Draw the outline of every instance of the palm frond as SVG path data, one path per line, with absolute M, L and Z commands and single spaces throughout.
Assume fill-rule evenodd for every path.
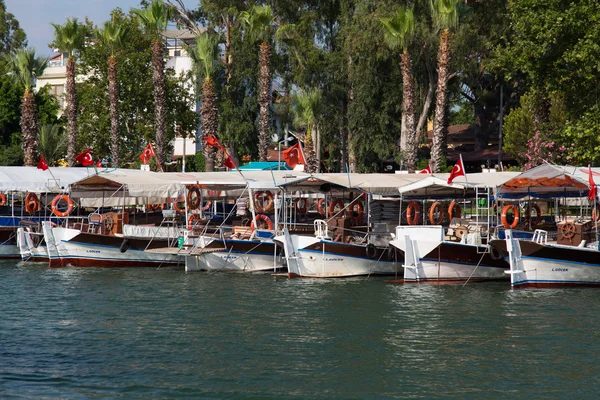
M 51 23 L 54 28 L 55 42 L 56 47 L 62 52 L 66 52 L 69 56 L 73 56 L 74 52 L 82 49 L 85 43 L 86 27 L 78 22 L 77 18 L 70 19 L 68 18 L 64 25 L 62 25 Z
M 29 48 L 27 49 L 19 49 L 15 54 L 8 54 L 4 56 L 8 73 L 15 77 L 19 82 L 25 86 L 26 90 L 30 90 L 33 86 L 36 78 L 42 74 L 48 63 L 48 58 L 37 58 L 35 48 Z
M 458 27 L 458 12 L 460 0 L 430 0 L 430 4 L 435 27 L 440 30 L 452 29 Z
M 401 8 L 389 18 L 380 18 L 380 21 L 384 29 L 384 40 L 391 49 L 399 48 L 406 50 L 414 35 L 415 29 L 413 8 L 402 8 Z
M 161 0 L 153 0 L 149 7 L 144 9 L 135 9 L 131 10 L 141 19 L 142 24 L 149 33 L 158 36 L 159 33 L 166 30 L 168 22 L 171 18 L 173 12 L 172 8 L 166 5 Z

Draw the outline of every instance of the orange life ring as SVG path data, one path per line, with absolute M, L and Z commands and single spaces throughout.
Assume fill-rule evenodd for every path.
M 456 217 L 457 218 L 461 218 L 461 213 L 462 211 L 460 205 L 456 201 L 452 201 L 449 206 L 448 211 L 448 215 L 450 220 L 451 220 Z
M 308 202 L 306 198 L 304 198 L 300 197 L 296 199 L 295 204 L 296 211 L 300 214 L 306 214 L 307 210 L 307 202 Z
M 411 201 L 408 205 L 406 212 L 406 216 L 408 224 L 411 225 L 417 225 L 420 219 L 421 209 L 420 204 L 416 201 Z
M 178 204 L 179 202 L 183 202 L 185 200 L 181 197 L 178 197 L 173 203 L 173 209 L 174 209 L 179 212 L 184 212 L 185 210 L 185 206 L 182 208 L 180 208 Z
M 444 215 L 442 209 L 442 204 L 443 203 L 435 201 L 431 206 L 429 210 L 429 220 L 432 225 L 437 225 L 441 224 L 444 218 Z
M 514 228 L 518 225 L 519 221 L 519 210 L 517 206 L 513 204 L 507 204 L 502 210 L 501 219 L 502 223 L 505 228 Z M 514 217 L 512 223 L 509 224 L 507 218 L 507 214 L 511 209 Z
M 212 201 L 207 201 L 204 206 L 201 207 L 202 211 L 206 211 L 207 210 L 211 207 Z
M 4 206 L 6 203 L 6 196 L 4 194 L 0 193 L 0 206 Z
M 270 218 L 265 214 L 257 214 L 256 217 L 256 221 L 262 221 L 266 223 L 267 224 L 267 228 L 268 230 L 272 230 L 273 228 L 273 224 Z M 255 228 L 255 224 L 254 219 L 249 226 L 253 229 Z
M 39 209 L 39 200 L 36 194 L 31 192 L 26 195 L 25 200 L 25 209 L 28 213 L 32 215 L 33 214 Z
M 526 209 L 525 214 L 525 218 L 528 223 L 531 220 L 531 224 L 533 226 L 537 225 L 540 223 L 542 215 L 541 210 L 538 204 L 532 202 L 531 206 L 535 211 L 536 212 L 535 219 L 532 220 L 531 219 L 531 212 L 529 205 Z
M 317 205 L 317 209 L 320 214 L 324 216 L 325 216 L 325 210 L 324 208 L 325 198 L 322 198 L 318 200 Z
M 347 216 L 355 221 L 359 221 L 363 219 L 364 213 L 364 207 L 362 201 L 358 200 L 357 200 L 347 207 L 346 214 Z
M 189 218 L 188 219 L 188 229 L 191 230 L 194 228 L 194 222 L 197 221 L 202 221 L 202 219 L 199 214 L 190 214 Z
M 273 209 L 273 196 L 272 192 L 268 191 L 260 191 L 255 193 L 254 198 L 255 196 L 255 210 L 259 212 L 271 212 Z M 261 201 L 259 201 L 263 196 L 263 195 L 267 197 L 267 202 L 266 204 Z
M 341 211 L 342 210 L 344 209 L 344 203 L 339 199 L 338 199 L 331 202 L 330 203 L 328 209 L 328 217 L 330 217 L 334 215 L 336 206 L 339 206 Z
M 68 195 L 64 194 L 55 196 L 51 204 L 52 213 L 58 217 L 65 217 L 71 214 L 73 210 L 74 206 L 73 201 Z M 58 204 L 63 200 L 67 202 L 67 209 L 64 211 L 59 211 Z
M 187 197 L 187 202 L 189 209 L 194 210 L 198 209 L 200 205 L 201 197 L 200 189 L 196 186 L 192 186 L 188 188 Z

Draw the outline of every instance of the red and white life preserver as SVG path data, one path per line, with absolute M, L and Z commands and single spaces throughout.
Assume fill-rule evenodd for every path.
M 336 206 L 340 208 L 340 210 L 343 210 L 344 208 L 344 204 L 341 199 L 337 199 L 330 202 L 328 209 L 328 217 L 330 217 L 336 214 L 335 212 Z
M 534 226 L 540 223 L 541 221 L 542 216 L 541 209 L 538 204 L 534 203 L 533 202 L 529 208 L 529 205 L 526 209 L 525 214 L 525 218 L 528 223 L 531 221 L 531 225 Z M 531 212 L 530 207 L 535 210 L 535 217 L 532 221 L 531 219 Z
M 65 217 L 71 214 L 74 208 L 74 204 L 72 199 L 68 195 L 64 194 L 62 195 L 58 195 L 53 198 L 51 205 L 52 213 L 59 217 Z M 65 201 L 67 204 L 67 208 L 64 212 L 59 210 L 58 206 L 61 201 Z
M 362 202 L 363 201 L 358 200 L 350 204 L 347 208 L 346 215 L 354 221 L 356 222 L 361 221 L 364 215 L 364 206 Z
M 448 209 L 448 214 L 450 222 L 453 218 L 461 218 L 461 213 L 462 211 L 460 206 L 458 202 L 454 201 L 452 201 L 449 206 Z
M 189 218 L 188 219 L 188 229 L 193 229 L 195 224 L 193 223 L 196 221 L 202 221 L 202 219 L 199 214 L 190 214 Z
M 201 196 L 200 190 L 199 188 L 195 186 L 190 186 L 192 187 L 188 187 L 187 198 L 187 204 L 190 210 L 195 210 L 200 206 Z
M 2 206 L 6 205 L 6 196 L 4 194 L 0 193 L 0 206 Z
M 307 204 L 308 202 L 306 198 L 298 197 L 295 202 L 295 206 L 297 213 L 302 214 L 306 214 L 307 210 Z
M 432 225 L 438 225 L 442 223 L 444 216 L 442 209 L 442 205 L 441 202 L 440 202 L 435 201 L 431 206 L 429 210 L 429 220 Z
M 325 216 L 326 215 L 324 206 L 325 202 L 325 198 L 322 198 L 318 200 L 317 205 L 317 209 L 319 213 L 323 216 Z
M 267 228 L 268 230 L 272 230 L 273 228 L 273 224 L 270 218 L 265 214 L 257 214 L 256 217 L 256 221 L 262 221 L 266 223 L 267 224 Z M 251 223 L 250 227 L 253 229 L 255 229 L 256 228 L 254 220 Z
M 254 197 L 255 199 L 255 210 L 259 212 L 269 212 L 273 211 L 273 201 L 274 197 L 272 192 L 268 191 L 260 191 L 255 193 Z M 267 202 L 265 203 L 262 202 L 263 197 L 267 197 Z
M 31 192 L 26 195 L 25 200 L 25 209 L 28 213 L 32 215 L 33 214 L 39 209 L 39 201 L 38 196 L 34 193 Z
M 502 223 L 505 228 L 514 228 L 518 225 L 519 221 L 519 207 L 513 204 L 508 204 L 502 209 L 501 220 Z M 513 219 L 512 223 L 508 223 L 507 215 L 510 210 L 512 210 L 514 218 Z
M 416 201 L 410 201 L 407 207 L 406 214 L 407 221 L 409 225 L 416 225 L 418 224 L 420 220 L 421 208 L 418 202 Z

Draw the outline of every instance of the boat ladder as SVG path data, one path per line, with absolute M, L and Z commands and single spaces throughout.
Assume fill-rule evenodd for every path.
M 490 187 L 483 187 L 475 186 L 475 190 L 476 200 L 475 204 L 476 210 L 476 223 L 481 241 L 487 244 L 484 246 L 477 246 L 477 254 L 484 254 L 490 252 L 490 222 L 491 224 L 490 215 Z M 484 227 L 484 229 L 480 228 Z

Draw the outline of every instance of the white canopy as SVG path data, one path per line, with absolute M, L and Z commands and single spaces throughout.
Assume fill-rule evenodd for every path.
M 398 188 L 405 185 L 425 179 L 429 175 L 421 174 L 400 174 L 374 173 L 368 174 L 348 173 L 325 173 L 321 174 L 312 174 L 313 178 L 319 180 L 341 186 L 347 188 L 355 188 L 372 194 L 388 196 L 391 195 L 398 195 Z
M 586 195 L 588 190 L 588 169 L 582 167 L 564 166 L 560 166 L 548 164 L 544 164 L 526 171 L 507 181 L 500 187 L 498 192 L 499 198 L 519 198 L 527 196 L 538 197 L 580 197 Z M 594 167 L 593 172 L 596 176 L 600 176 L 600 169 Z
M 51 193 L 58 193 L 66 191 L 69 185 L 86 177 L 95 173 L 94 169 L 82 168 L 56 167 L 52 167 L 48 170 L 44 171 L 35 167 L 17 166 L 0 166 L 0 192 L 5 192 L 16 191 L 20 192 Z
M 489 188 L 497 188 L 507 181 L 520 174 L 518 172 L 499 172 L 495 173 L 468 173 L 466 177 L 462 176 L 455 178 L 451 184 L 447 184 L 449 173 L 426 175 L 426 178 L 403 186 L 398 189 L 399 193 L 406 197 L 428 197 L 432 198 L 465 196 L 474 194 L 474 187 Z

